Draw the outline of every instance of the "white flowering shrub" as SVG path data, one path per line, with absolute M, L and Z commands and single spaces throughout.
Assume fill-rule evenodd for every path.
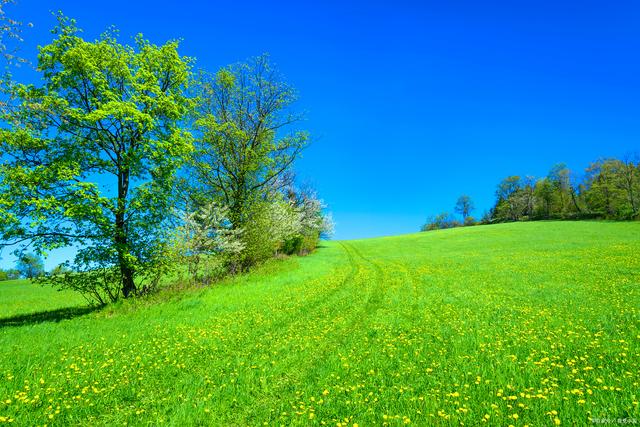
M 228 218 L 228 208 L 215 203 L 208 203 L 193 213 L 183 215 L 183 224 L 178 228 L 174 247 L 178 257 L 186 263 L 190 276 L 194 281 L 207 284 L 216 278 L 225 274 L 231 260 L 246 248 L 241 238 L 242 230 L 234 229 Z

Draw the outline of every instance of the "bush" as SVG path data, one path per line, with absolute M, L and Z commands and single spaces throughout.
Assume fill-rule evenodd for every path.
M 473 226 L 478 224 L 473 216 L 467 216 L 464 220 L 464 226 Z
M 434 217 L 430 217 L 425 224 L 421 229 L 421 231 L 428 231 L 458 227 L 462 226 L 462 223 L 453 218 L 451 214 L 447 212 L 442 212 L 444 213 L 439 214 Z
M 276 252 L 281 243 L 277 239 L 278 232 L 274 233 L 273 216 L 270 211 L 270 206 L 268 202 L 261 201 L 255 203 L 251 206 L 250 211 L 241 236 L 241 241 L 244 248 L 238 257 L 237 270 L 245 270 L 253 265 L 258 264 L 272 257 Z
M 226 274 L 228 266 L 233 257 L 240 253 L 245 247 L 241 240 L 242 229 L 234 229 L 228 218 L 228 208 L 214 203 L 208 203 L 195 212 L 183 216 L 183 224 L 178 228 L 172 243 L 169 248 L 167 258 L 172 258 L 175 262 L 186 265 L 190 276 L 193 281 L 208 284 Z

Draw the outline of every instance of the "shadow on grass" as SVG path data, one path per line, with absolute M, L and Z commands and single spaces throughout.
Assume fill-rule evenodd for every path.
M 89 307 L 76 307 L 64 308 L 27 314 L 23 314 L 5 318 L 0 318 L 0 328 L 13 327 L 49 322 L 58 322 L 66 319 L 70 319 L 88 314 L 100 309 L 102 307 L 96 306 L 91 306 Z

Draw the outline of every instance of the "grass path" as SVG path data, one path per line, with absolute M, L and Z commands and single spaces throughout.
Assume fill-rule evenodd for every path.
M 329 242 L 312 256 L 273 262 L 249 275 L 166 301 L 124 303 L 96 312 L 82 312 L 81 303 L 69 296 L 21 283 L 0 286 L 0 419 L 22 425 L 267 425 L 529 425 L 588 425 L 589 418 L 636 419 L 639 424 L 640 371 L 640 223 L 551 222 L 508 224 L 358 241 Z M 13 306 L 22 294 L 34 307 Z M 50 317 L 34 317 L 33 312 L 53 311 Z M 66 307 L 75 311 L 56 317 Z

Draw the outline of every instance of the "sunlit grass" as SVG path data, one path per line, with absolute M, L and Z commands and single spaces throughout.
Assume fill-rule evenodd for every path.
M 377 239 L 329 243 L 312 256 L 273 262 L 251 274 L 208 289 L 188 291 L 183 298 L 119 304 L 90 314 L 78 312 L 59 322 L 48 319 L 19 323 L 6 322 L 6 318 L 66 306 L 77 307 L 82 300 L 27 284 L 0 285 L 1 316 L 0 345 L 0 419 L 22 425 L 52 424 L 105 425 L 123 424 L 222 425 L 460 425 L 589 425 L 589 418 L 640 419 L 640 287 L 640 223 L 577 222 L 511 223 Z

